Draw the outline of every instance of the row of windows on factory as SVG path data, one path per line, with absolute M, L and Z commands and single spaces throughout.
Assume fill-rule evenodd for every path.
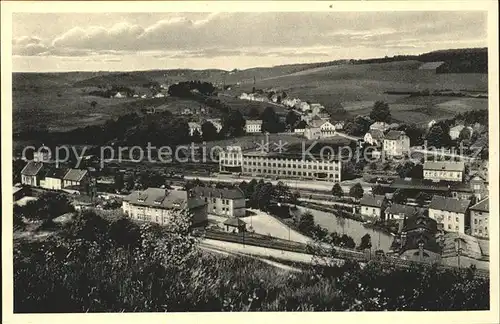
M 255 166 L 272 167 L 276 167 L 280 168 L 282 167 L 303 169 L 316 170 L 333 170 L 338 171 L 338 166 L 328 165 L 322 166 L 324 165 L 312 165 L 310 164 L 306 165 L 298 164 L 269 162 L 249 162 L 245 161 L 244 160 L 243 165 Z
M 244 173 L 245 172 L 262 173 L 287 175 L 300 176 L 307 176 L 311 177 L 316 176 L 316 174 L 311 172 L 292 171 L 278 170 L 275 169 L 271 170 L 264 169 L 250 168 L 243 168 Z M 332 178 L 335 176 L 335 178 L 339 178 L 339 174 L 330 174 L 329 177 Z

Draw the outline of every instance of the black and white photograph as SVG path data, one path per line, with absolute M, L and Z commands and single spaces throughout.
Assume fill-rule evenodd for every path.
M 10 323 L 24 322 L 20 314 L 248 312 L 330 312 L 332 322 L 340 312 L 387 311 L 462 312 L 432 323 L 496 323 L 498 316 L 498 148 L 498 7 L 497 1 L 437 2 L 374 1 L 326 2 L 148 2 L 68 2 L 25 5 L 17 3 L 2 3 L 2 54 L 2 212 L 4 255 L 4 296 L 10 296 Z

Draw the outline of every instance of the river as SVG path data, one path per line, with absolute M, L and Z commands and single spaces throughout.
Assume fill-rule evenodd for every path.
M 306 211 L 310 211 L 314 218 L 315 223 L 325 228 L 331 232 L 336 232 L 339 234 L 345 234 L 352 237 L 357 246 L 361 242 L 361 237 L 368 233 L 371 237 L 372 249 L 376 250 L 380 249 L 384 251 L 389 251 L 393 240 L 392 236 L 381 231 L 365 227 L 361 222 L 336 216 L 334 214 L 300 206 L 296 206 L 300 213 L 305 213 Z

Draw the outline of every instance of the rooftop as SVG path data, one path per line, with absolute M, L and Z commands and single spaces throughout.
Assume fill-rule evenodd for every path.
M 253 124 L 258 125 L 262 124 L 262 120 L 246 120 L 246 125 Z
M 230 188 L 232 189 L 226 188 L 203 187 L 198 186 L 193 189 L 193 190 L 196 195 L 199 195 L 203 197 L 221 197 L 221 198 L 234 200 L 235 199 L 244 199 L 245 197 L 242 191 L 238 188 Z
M 189 197 L 188 192 L 179 190 L 168 190 L 157 188 L 149 188 L 143 191 L 135 191 L 123 199 L 131 204 L 142 206 L 147 206 L 156 208 L 171 209 L 182 209 L 186 208 L 191 209 L 205 205 L 204 201 L 198 198 L 193 197 Z
M 69 181 L 81 181 L 88 172 L 87 170 L 83 169 L 69 169 L 69 170 L 66 174 L 63 179 Z
M 384 138 L 384 134 L 381 130 L 377 129 L 370 129 L 370 131 L 369 132 L 372 138 L 375 139 L 379 140 Z
M 390 140 L 398 140 L 401 136 L 405 136 L 406 135 L 404 131 L 391 130 L 385 135 L 385 139 Z
M 433 170 L 454 171 L 459 171 L 463 172 L 465 170 L 465 166 L 464 162 L 444 161 L 426 161 L 423 166 L 424 170 Z
M 45 165 L 41 162 L 37 162 L 31 161 L 22 169 L 21 174 L 27 176 L 37 176 L 44 166 Z
M 360 205 L 375 207 L 382 207 L 382 205 L 385 199 L 385 196 L 383 195 L 365 195 L 361 198 L 360 203 Z
M 59 179 L 63 179 L 66 174 L 68 171 L 67 169 L 59 168 L 52 168 L 47 172 L 46 177 L 51 178 Z
M 450 198 L 434 195 L 429 206 L 429 209 L 443 210 L 446 211 L 458 213 L 465 213 L 470 204 L 470 200 Z
M 485 198 L 474 205 L 470 207 L 471 210 L 485 212 L 489 212 L 489 198 Z
M 409 216 L 414 214 L 418 211 L 417 210 L 416 208 L 411 206 L 394 203 L 389 207 L 386 209 L 385 213 L 388 214 L 404 214 Z

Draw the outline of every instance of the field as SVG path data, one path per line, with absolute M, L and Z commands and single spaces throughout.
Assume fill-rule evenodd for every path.
M 403 61 L 399 62 L 362 64 L 357 65 L 347 64 L 308 69 L 306 65 L 294 65 L 269 68 L 258 68 L 239 71 L 205 70 L 174 70 L 131 72 L 132 76 L 128 76 L 122 80 L 125 86 L 131 82 L 130 86 L 135 86 L 147 80 L 169 84 L 184 80 L 206 80 L 220 85 L 224 82 L 233 85 L 231 90 L 222 92 L 218 99 L 234 109 L 238 109 L 244 114 L 254 107 L 261 111 L 271 104 L 240 100 L 234 97 L 244 92 L 251 92 L 253 87 L 264 89 L 272 88 L 287 92 L 288 96 L 307 101 L 321 103 L 331 111 L 335 111 L 339 107 L 343 107 L 348 114 L 335 114 L 333 118 L 343 119 L 360 114 L 368 114 L 375 101 L 382 100 L 389 103 L 393 117 L 400 122 L 412 122 L 423 123 L 435 119 L 449 118 L 459 112 L 475 109 L 487 109 L 487 99 L 448 97 L 414 97 L 386 94 L 387 91 L 441 90 L 445 89 L 458 90 L 466 89 L 487 91 L 487 74 L 470 73 L 454 74 L 437 74 L 432 70 L 418 69 L 423 63 L 416 61 Z M 86 95 L 87 89 L 81 87 L 97 86 L 110 80 L 120 79 L 120 74 L 114 72 L 111 77 L 104 72 L 70 72 L 72 73 L 27 74 L 17 73 L 13 74 L 13 94 L 14 128 L 16 132 L 30 126 L 34 127 L 46 126 L 50 129 L 62 130 L 100 123 L 122 114 L 146 108 L 160 106 L 164 109 L 175 111 L 187 107 L 199 107 L 199 102 L 168 98 L 142 99 L 133 98 L 115 99 L 104 98 Z M 286 112 L 282 107 L 275 106 L 277 112 Z M 89 104 L 93 101 L 98 102 L 94 108 Z

